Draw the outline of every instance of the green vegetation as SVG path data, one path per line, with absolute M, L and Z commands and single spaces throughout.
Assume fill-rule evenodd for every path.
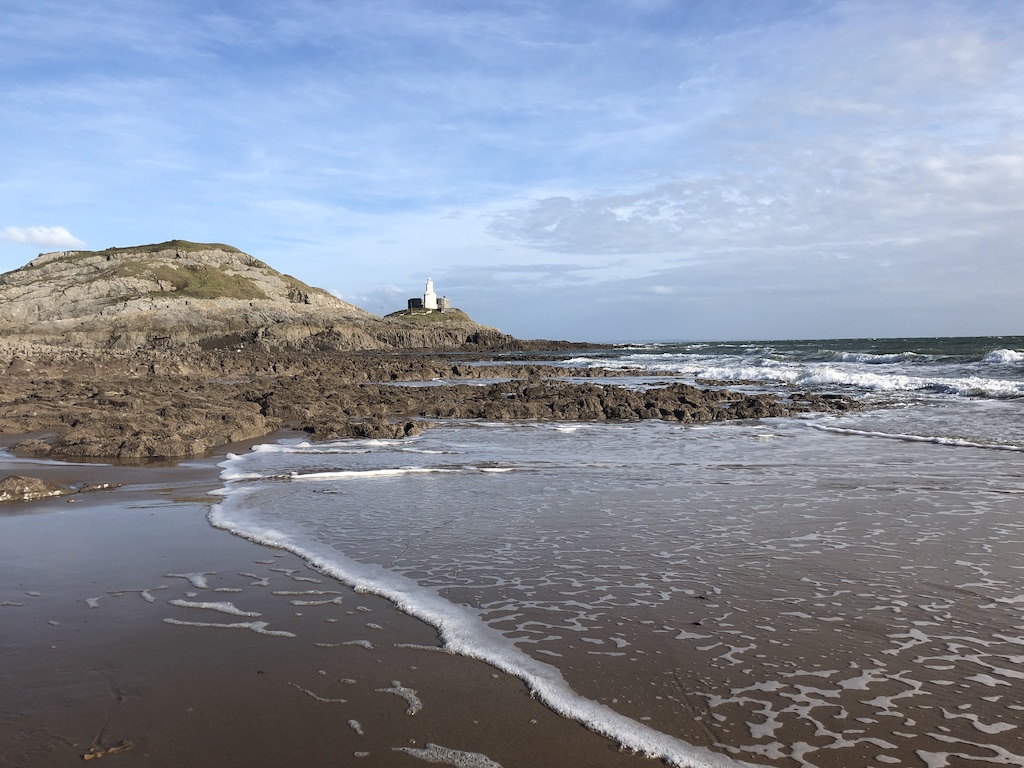
M 292 288 L 299 291 L 310 292 L 318 290 L 299 280 L 289 275 L 281 273 L 280 276 L 285 283 Z
M 223 268 L 205 265 L 189 265 L 180 267 L 164 263 L 150 263 L 140 259 L 119 261 L 112 269 L 102 271 L 96 275 L 95 280 L 105 280 L 113 278 L 133 278 L 170 284 L 171 291 L 151 291 L 148 295 L 152 297 L 209 299 L 224 298 L 244 300 L 267 299 L 267 295 L 249 278 L 230 274 Z
M 444 312 L 427 310 L 403 310 L 389 314 L 387 317 L 409 324 L 419 326 L 442 325 L 472 323 L 471 318 L 461 310 L 453 308 Z
M 100 254 L 138 253 L 142 254 L 153 253 L 168 250 L 175 250 L 185 253 L 192 253 L 201 251 L 218 250 L 230 253 L 243 253 L 238 249 L 229 245 L 217 243 L 198 243 L 182 240 L 172 240 L 161 243 L 128 247 L 113 247 L 98 251 L 87 252 L 83 251 L 77 253 L 93 255 Z
M 234 247 L 218 243 L 198 243 L 182 240 L 172 240 L 161 243 L 128 247 L 114 247 L 99 251 L 67 251 L 53 254 L 44 265 L 65 263 L 76 267 L 74 279 L 80 284 L 114 281 L 109 287 L 108 301 L 122 301 L 141 296 L 166 299 L 186 298 L 205 299 L 268 300 L 270 296 L 261 288 L 261 274 L 278 278 L 285 284 L 287 300 L 297 304 L 310 304 L 313 298 L 322 296 L 333 298 L 329 292 L 311 286 L 289 275 L 283 274 Z M 212 251 L 226 254 L 221 258 L 215 254 L 199 257 L 193 254 Z M 142 281 L 130 287 L 125 286 L 123 280 Z
M 173 298 L 263 300 L 268 298 L 257 282 L 248 277 L 231 273 L 234 264 L 188 264 L 169 258 L 153 258 L 154 254 L 171 251 L 181 254 L 214 251 L 245 255 L 239 249 L 223 244 L 208 244 L 179 240 L 173 240 L 162 243 L 124 248 L 109 248 L 102 251 L 69 251 L 48 263 L 73 263 L 92 259 L 89 274 L 77 277 L 80 282 L 104 281 L 119 278 L 128 278 L 160 283 L 163 290 L 153 290 L 147 294 L 152 297 Z M 242 261 L 247 268 L 259 270 L 276 275 L 277 271 L 247 255 Z M 292 278 L 287 278 L 289 285 L 302 285 L 307 294 L 314 290 Z
M 104 256 L 108 257 L 126 254 L 137 254 L 141 255 L 158 253 L 162 251 L 173 250 L 183 253 L 191 253 L 217 250 L 229 253 L 243 254 L 241 250 L 229 245 L 216 243 L 197 243 L 181 240 L 173 240 L 162 243 L 127 247 L 113 247 L 98 251 L 68 251 L 62 256 L 52 259 L 50 263 L 71 263 L 97 256 Z M 269 269 L 269 267 L 256 259 L 250 257 L 252 266 Z
M 159 281 L 172 284 L 173 292 L 152 292 L 151 296 L 208 299 L 224 298 L 244 300 L 267 299 L 267 295 L 250 279 L 242 276 L 229 274 L 222 269 L 203 265 L 189 265 L 183 268 L 178 268 L 171 265 L 160 265 L 150 266 L 142 264 L 143 270 L 139 276 L 149 276 Z
M 277 273 L 278 275 L 288 287 L 287 295 L 290 301 L 294 303 L 309 303 L 310 296 L 319 296 L 328 297 L 332 299 L 337 298 L 324 289 L 311 286 L 287 274 Z

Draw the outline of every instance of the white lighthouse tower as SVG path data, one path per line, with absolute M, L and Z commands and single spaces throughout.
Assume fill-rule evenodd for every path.
M 423 308 L 429 310 L 438 310 L 437 294 L 434 292 L 433 281 L 428 277 L 426 281 L 425 291 L 423 297 Z

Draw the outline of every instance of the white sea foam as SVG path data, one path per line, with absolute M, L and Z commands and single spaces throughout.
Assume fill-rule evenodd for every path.
M 405 612 L 437 628 L 444 645 L 455 653 L 486 662 L 500 670 L 524 680 L 535 694 L 553 711 L 582 723 L 592 730 L 615 740 L 623 746 L 649 757 L 662 759 L 670 764 L 695 768 L 734 766 L 746 764 L 667 735 L 578 694 L 570 688 L 557 668 L 534 659 L 498 631 L 487 626 L 473 609 L 447 601 L 434 590 L 379 566 L 355 561 L 323 543 L 302 543 L 286 532 L 237 520 L 227 508 L 226 502 L 212 506 L 209 516 L 211 524 L 267 546 L 291 550 L 319 570 L 350 585 L 359 591 L 377 594 L 388 599 Z M 228 501 L 241 501 L 246 495 L 247 488 L 239 488 Z
M 180 626 L 205 627 L 231 629 L 246 629 L 264 635 L 295 638 L 297 636 L 291 632 L 266 629 L 270 625 L 264 621 L 245 622 L 228 624 L 184 621 L 171 618 L 164 618 L 163 622 L 169 624 Z
M 401 468 L 366 470 L 348 470 L 307 473 L 291 472 L 290 479 L 294 481 L 348 479 L 366 479 L 384 477 L 393 477 L 416 474 L 455 473 L 463 470 L 446 468 L 412 467 L 405 467 Z
M 343 645 L 350 645 L 359 646 L 364 648 L 368 650 L 373 650 L 375 646 L 370 641 L 364 640 L 353 640 L 340 643 Z
M 834 353 L 826 361 L 789 361 L 766 358 L 753 359 L 721 356 L 712 358 L 705 358 L 689 355 L 636 355 L 614 361 L 597 358 L 574 358 L 569 362 L 580 367 L 619 369 L 636 369 L 653 374 L 670 374 L 695 379 L 754 382 L 812 389 L 833 387 L 854 388 L 867 392 L 884 393 L 923 392 L 968 397 L 1014 398 L 1024 396 L 1024 385 L 1019 380 L 985 377 L 964 372 L 960 375 L 918 375 L 907 372 L 914 369 L 904 364 L 918 356 L 908 352 L 891 355 L 874 355 L 866 353 Z M 1024 354 L 1009 350 L 997 350 L 988 355 L 986 363 L 1015 363 L 1024 358 Z M 876 370 L 887 365 L 891 370 Z
M 955 447 L 961 447 L 1018 452 L 1024 452 L 1024 446 L 1010 444 L 982 443 L 956 438 L 895 433 L 836 427 L 813 422 L 806 422 L 807 426 L 821 431 L 847 435 L 889 439 L 910 442 L 929 443 Z
M 259 617 L 261 614 L 257 612 L 244 611 L 238 608 L 231 602 L 199 602 L 176 599 L 168 601 L 170 605 L 177 607 L 193 608 L 210 610 L 230 615 L 249 617 Z
M 256 581 L 250 582 L 250 586 L 256 586 L 265 587 L 269 586 L 269 577 L 259 576 L 257 574 L 245 572 L 238 575 L 254 579 Z
M 253 447 L 252 452 L 257 453 L 284 454 L 301 454 L 305 455 L 322 453 L 334 455 L 338 453 L 352 455 L 370 453 L 369 448 L 354 448 L 350 445 L 345 445 L 343 449 L 337 442 L 312 444 L 307 441 L 297 442 L 289 442 L 285 441 L 280 443 L 272 443 L 260 444 Z M 228 453 L 228 458 L 233 459 L 238 457 Z
M 784 384 L 802 388 L 851 387 L 870 392 L 927 392 L 966 397 L 986 396 L 999 398 L 1024 396 L 1024 389 L 1020 382 L 974 376 L 954 377 L 933 377 L 913 376 L 901 373 L 879 373 L 823 364 L 809 367 L 779 366 L 764 367 L 760 366 L 729 368 L 722 367 L 705 369 L 700 375 L 705 378 L 728 380 L 743 380 Z
M 438 764 L 446 764 L 460 768 L 503 768 L 500 764 L 479 753 L 462 751 L 440 746 L 429 742 L 425 749 L 406 747 L 398 747 L 392 748 L 396 751 L 404 752 L 426 762 Z
M 220 475 L 220 479 L 226 482 L 234 482 L 248 480 L 256 480 L 263 479 L 265 476 L 257 472 L 242 472 L 229 469 L 224 469 Z
M 208 588 L 208 583 L 206 577 L 212 575 L 216 575 L 216 572 L 194 572 L 196 573 L 168 574 L 164 574 L 169 578 L 178 578 L 187 579 L 196 589 L 204 589 Z
M 300 607 L 307 606 L 312 607 L 333 604 L 338 605 L 343 603 L 343 598 L 337 596 L 336 598 L 319 600 L 302 600 L 296 599 L 289 601 L 291 605 Z
M 999 364 L 1015 364 L 1024 363 L 1024 351 L 1020 351 L 1007 349 L 998 349 L 990 352 L 983 358 L 982 363 Z
M 376 692 L 393 694 L 405 700 L 407 704 L 406 714 L 410 715 L 414 715 L 421 711 L 423 706 L 415 690 L 402 686 L 401 681 L 392 681 L 392 687 L 376 689 Z
M 163 585 L 158 587 L 139 589 L 109 590 L 108 594 L 112 596 L 120 596 L 129 593 L 139 593 L 143 600 L 149 603 L 156 603 L 156 598 L 151 593 L 152 591 L 156 591 L 168 589 L 168 587 Z
M 324 703 L 347 703 L 347 700 L 339 698 L 331 698 L 323 697 L 307 689 L 300 686 L 293 682 L 290 682 L 289 684 L 317 701 Z
M 843 362 L 861 363 L 870 365 L 879 364 L 887 364 L 911 361 L 922 358 L 920 354 L 912 352 L 906 352 L 887 354 L 877 354 L 858 352 L 834 352 L 827 355 L 833 360 Z

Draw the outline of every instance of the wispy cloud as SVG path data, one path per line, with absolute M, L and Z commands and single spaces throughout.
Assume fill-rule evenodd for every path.
M 22 227 L 6 226 L 0 232 L 0 240 L 26 244 L 39 245 L 62 248 L 72 248 L 84 246 L 84 242 L 74 236 L 65 228 L 60 226 L 50 227 L 39 226 L 33 227 Z
M 808 145 L 790 155 L 783 169 L 764 169 L 742 175 L 733 173 L 659 185 L 629 194 L 547 198 L 497 215 L 489 228 L 495 235 L 541 249 L 574 254 L 665 254 L 691 257 L 741 249 L 765 251 L 784 248 L 813 248 L 839 252 L 965 237 L 995 230 L 1013 238 L 1021 231 L 1024 218 L 1024 147 L 1011 140 L 970 150 L 942 146 L 901 147 L 897 149 L 863 148 L 855 154 L 844 154 L 839 148 Z
M 858 309 L 873 292 L 931 315 L 949 313 L 956 294 L 991 297 L 989 314 L 1024 320 L 1024 311 L 994 275 L 1013 273 L 1024 228 L 1024 5 L 981 0 L 692 2 L 653 0 L 525 3 L 393 0 L 288 0 L 272 4 L 220 3 L 214 11 L 198 0 L 9 0 L 0 14 L 0 145 L 5 148 L 0 207 L 8 221 L 57 221 L 98 247 L 181 238 L 232 242 L 306 280 L 380 307 L 416 294 L 427 273 L 450 286 L 458 305 L 474 306 L 511 332 L 569 334 L 568 328 L 658 324 L 684 316 L 685 302 L 709 302 L 688 327 L 714 335 L 727 321 L 712 306 L 726 306 L 753 330 L 766 328 L 751 308 L 772 291 L 786 294 L 789 335 L 816 323 L 824 291 L 855 335 Z M 876 287 L 882 270 L 901 285 L 898 295 Z M 965 273 L 957 264 L 977 264 L 981 248 L 988 269 Z M 930 285 L 932 310 L 914 286 Z M 876 315 L 905 323 L 906 316 L 882 309 Z

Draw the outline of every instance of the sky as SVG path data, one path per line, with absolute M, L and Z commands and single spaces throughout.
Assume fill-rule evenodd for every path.
M 0 15 L 0 273 L 18 268 L 41 252 L 149 244 L 173 239 L 226 243 L 374 313 L 401 310 L 431 276 L 437 291 L 476 320 L 520 337 L 601 341 L 702 340 L 1024 334 L 1024 3 L 1012 0 L 273 0 L 2 0 Z

